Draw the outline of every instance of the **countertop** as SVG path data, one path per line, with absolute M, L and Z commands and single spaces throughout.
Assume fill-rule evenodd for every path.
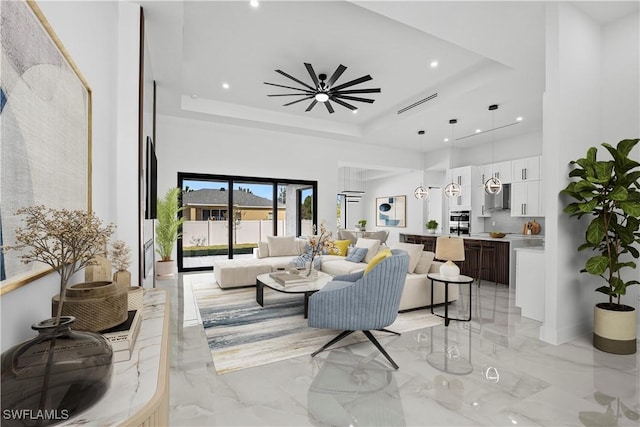
M 526 247 L 522 247 L 516 248 L 513 250 L 518 251 L 522 251 L 522 252 L 526 251 L 540 253 L 544 253 L 544 246 L 528 246 Z
M 488 232 L 486 233 L 473 233 L 470 235 L 462 235 L 458 236 L 455 234 L 424 234 L 424 236 L 429 237 L 437 237 L 444 236 L 461 237 L 464 239 L 487 240 L 488 241 L 503 241 L 507 242 L 524 241 L 534 241 L 541 244 L 539 241 L 544 240 L 544 235 L 539 234 L 535 235 L 528 235 L 513 233 L 509 233 L 504 236 L 506 237 L 499 238 L 495 238 L 490 236 Z
M 489 233 L 481 233 L 473 234 L 464 238 L 483 240 L 500 241 L 506 241 L 539 240 L 544 240 L 544 235 L 536 234 L 538 235 L 529 235 L 514 233 L 506 233 L 505 237 L 499 238 L 490 237 Z

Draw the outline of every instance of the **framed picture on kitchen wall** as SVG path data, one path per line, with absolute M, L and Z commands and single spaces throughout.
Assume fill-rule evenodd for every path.
M 18 208 L 40 204 L 52 209 L 91 210 L 91 89 L 43 14 L 34 1 L 3 1 L 0 11 L 2 25 L 0 83 L 0 245 L 15 245 L 16 229 L 24 225 L 21 217 L 14 214 Z M 31 262 L 27 264 L 21 263 L 20 252 L 11 250 L 0 254 L 0 294 L 4 294 L 48 273 L 51 269 L 43 264 Z
M 406 227 L 406 196 L 402 195 L 400 196 L 388 196 L 376 198 L 376 227 Z

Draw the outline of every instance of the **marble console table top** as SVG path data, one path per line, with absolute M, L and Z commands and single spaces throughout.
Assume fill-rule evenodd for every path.
M 114 363 L 111 383 L 110 387 L 101 400 L 85 411 L 60 424 L 66 426 L 98 426 L 126 424 L 127 419 L 135 414 L 149 402 L 157 391 L 159 373 L 166 300 L 166 291 L 159 289 L 145 289 L 144 294 L 143 320 L 130 360 Z

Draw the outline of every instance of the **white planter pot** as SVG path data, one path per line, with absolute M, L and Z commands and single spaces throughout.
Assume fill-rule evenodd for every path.
M 594 322 L 593 343 L 594 347 L 602 351 L 615 354 L 635 354 L 637 349 L 636 338 L 636 310 L 632 307 L 627 307 L 631 310 L 625 311 L 617 311 L 599 307 L 600 303 L 594 307 Z
M 170 278 L 174 277 L 175 272 L 176 268 L 176 263 L 173 259 L 168 261 L 157 261 L 155 265 L 155 273 L 158 278 Z

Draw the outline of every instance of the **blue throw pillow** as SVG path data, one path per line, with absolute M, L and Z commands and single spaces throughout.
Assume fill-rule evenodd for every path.
M 361 248 L 355 247 L 351 252 L 346 258 L 346 260 L 351 262 L 358 263 L 362 261 L 365 257 L 369 249 L 365 248 Z

